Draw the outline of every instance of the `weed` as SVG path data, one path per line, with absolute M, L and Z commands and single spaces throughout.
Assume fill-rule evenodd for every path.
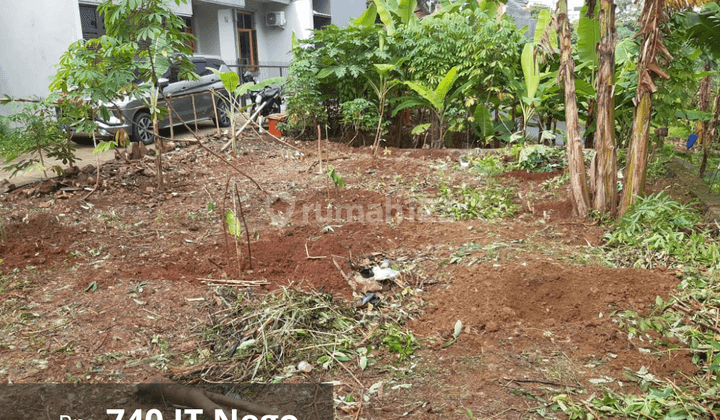
M 554 192 L 558 191 L 563 186 L 569 181 L 569 173 L 564 173 L 544 181 L 539 185 L 543 191 Z
M 457 220 L 481 218 L 486 219 L 493 219 L 511 217 L 518 211 L 519 207 L 513 203 L 510 197 L 514 193 L 515 188 L 501 186 L 491 181 L 482 190 L 470 187 L 465 184 L 457 187 L 450 187 L 444 186 L 440 188 L 439 197 L 434 206 L 436 212 L 450 216 Z
M 475 244 L 474 242 L 470 242 L 465 244 L 459 248 L 456 252 L 452 254 L 449 263 L 452 264 L 459 264 L 465 257 L 469 256 L 472 252 L 480 249 L 479 245 Z
M 337 173 L 332 165 L 328 165 L 327 167 L 329 171 L 326 175 L 326 176 L 332 180 L 336 187 L 340 188 L 344 188 L 346 184 L 342 176 Z
M 615 257 L 618 263 L 644 267 L 649 267 L 661 263 L 669 265 L 680 263 L 694 263 L 712 267 L 720 263 L 720 243 L 710 240 L 706 232 L 699 227 L 700 217 L 691 206 L 676 202 L 662 193 L 658 193 L 641 199 L 635 203 L 605 236 L 607 248 L 615 250 Z
M 562 149 L 541 145 L 529 145 L 522 147 L 518 154 L 518 168 L 530 172 L 549 172 L 561 169 L 567 166 L 566 152 Z
M 506 169 L 500 157 L 495 154 L 486 154 L 485 156 L 469 159 L 469 171 L 482 175 L 494 176 L 506 171 Z
M 390 325 L 385 332 L 385 336 L 381 341 L 386 344 L 389 350 L 394 353 L 398 353 L 398 361 L 404 361 L 409 356 L 413 354 L 419 347 L 419 343 L 410 331 L 404 332 L 400 330 L 396 325 Z

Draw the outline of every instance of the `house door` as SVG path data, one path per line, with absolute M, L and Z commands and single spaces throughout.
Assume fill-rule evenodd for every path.
M 251 13 L 239 12 L 237 17 L 239 53 L 240 65 L 243 67 L 243 71 L 256 71 L 258 62 L 257 45 L 257 36 L 256 32 L 253 28 L 253 16 Z

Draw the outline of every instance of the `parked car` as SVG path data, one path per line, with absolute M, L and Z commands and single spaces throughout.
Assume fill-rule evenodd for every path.
M 212 72 L 211 68 L 223 72 L 231 71 L 219 57 L 194 55 L 190 57 L 195 67 L 194 72 L 198 75 L 198 80 L 179 80 L 174 76 L 175 72 L 170 69 L 158 81 L 165 97 L 170 98 L 174 111 L 172 124 L 175 126 L 193 123 L 197 121 L 215 119 L 215 109 L 217 109 L 217 123 L 223 127 L 228 127 L 231 123 L 227 108 L 227 100 L 228 95 L 219 77 Z M 98 125 L 97 137 L 104 138 L 113 137 L 119 130 L 125 130 L 131 137 L 131 141 L 140 141 L 146 144 L 151 144 L 154 140 L 153 123 L 148 105 L 150 97 L 147 93 L 146 97 L 138 99 L 134 98 L 117 103 L 118 108 L 110 108 L 111 116 L 107 121 L 101 120 L 96 121 Z M 171 125 L 169 116 L 165 116 L 159 123 L 159 128 L 167 128 Z M 215 90 L 215 106 L 213 106 L 213 99 L 211 89 Z M 164 101 L 160 101 L 159 106 L 168 108 Z

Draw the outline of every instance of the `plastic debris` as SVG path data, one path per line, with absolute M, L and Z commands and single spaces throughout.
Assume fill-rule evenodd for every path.
M 373 305 L 377 305 L 378 302 L 379 304 L 379 298 L 376 294 L 372 292 L 368 292 L 363 297 L 356 302 L 356 306 L 359 308 L 366 306 L 369 303 Z
M 300 361 L 297 366 L 297 370 L 303 372 L 308 373 L 312 371 L 313 370 L 313 366 L 309 364 L 309 363 L 305 361 Z
M 401 273 L 391 268 L 387 268 L 373 267 L 372 269 L 375 280 L 379 281 L 381 280 L 392 279 L 398 276 Z

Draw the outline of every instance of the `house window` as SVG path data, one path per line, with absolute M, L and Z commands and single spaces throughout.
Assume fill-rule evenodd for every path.
M 183 32 L 193 35 L 194 34 L 193 29 L 193 22 L 191 17 L 183 17 L 184 22 L 185 26 L 183 29 Z M 193 40 L 189 41 L 188 46 L 193 53 L 197 52 L 196 51 L 195 42 L 194 38 Z
M 98 13 L 96 5 L 86 5 L 80 4 L 79 7 L 83 39 L 87 40 L 90 39 L 97 38 L 105 34 L 105 29 L 102 16 Z
M 238 37 L 239 51 L 239 64 L 245 69 L 242 71 L 256 71 L 258 62 L 257 41 L 257 34 L 253 27 L 253 15 L 250 13 L 239 12 L 237 16 Z

